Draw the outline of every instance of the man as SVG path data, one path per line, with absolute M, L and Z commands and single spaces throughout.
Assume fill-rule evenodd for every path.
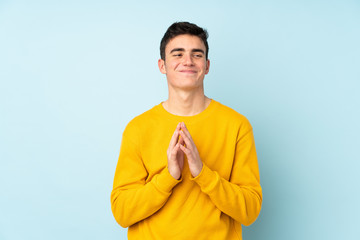
M 205 96 L 203 84 L 204 78 L 209 71 L 207 32 L 194 24 L 186 22 L 178 22 L 170 26 L 162 39 L 160 48 L 161 58 L 157 63 L 162 74 L 166 74 L 169 94 L 168 99 L 132 120 L 124 130 L 118 163 L 116 170 L 111 198 L 112 211 L 115 218 L 120 225 L 128 228 L 128 239 L 214 239 L 218 240 L 242 239 L 241 224 L 250 225 L 257 217 L 261 209 L 262 197 L 254 139 L 251 125 L 246 118 L 233 110 Z

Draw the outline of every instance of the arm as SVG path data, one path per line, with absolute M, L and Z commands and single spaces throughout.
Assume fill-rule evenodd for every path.
M 116 168 L 112 192 L 111 193 L 111 205 L 113 214 L 117 222 L 123 227 L 128 227 L 150 216 L 159 210 L 164 205 L 171 194 L 173 187 L 181 181 L 173 178 L 168 171 L 167 167 L 153 177 L 150 181 L 146 183 L 146 179 L 148 174 L 142 161 L 138 145 L 135 143 L 137 135 L 130 128 L 126 128 L 124 132 L 120 152 L 118 163 Z
M 200 165 L 201 161 L 190 135 L 185 126 L 183 126 L 184 134 L 182 134 L 186 144 L 186 148 L 182 147 L 182 149 L 188 158 L 190 170 L 193 176 L 192 180 L 196 182 L 204 193 L 208 195 L 216 207 L 221 211 L 234 219 L 244 225 L 249 225 L 256 220 L 261 208 L 262 196 L 255 145 L 252 128 L 237 138 L 233 167 L 229 181 L 221 177 L 217 172 L 210 169 L 204 164 Z M 196 167 L 196 164 L 203 167 L 202 168 Z

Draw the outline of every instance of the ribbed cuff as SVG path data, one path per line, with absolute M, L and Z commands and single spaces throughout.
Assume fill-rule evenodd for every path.
M 154 180 L 154 185 L 161 191 L 166 193 L 170 193 L 173 188 L 180 182 L 182 181 L 182 177 L 180 180 L 173 178 L 169 172 L 168 167 L 164 168 L 162 172 L 158 174 Z
M 202 170 L 199 175 L 194 178 L 191 177 L 190 179 L 196 182 L 200 187 L 203 192 L 208 193 L 212 191 L 216 186 L 219 183 L 220 179 L 219 175 L 214 171 L 213 171 L 204 164 Z

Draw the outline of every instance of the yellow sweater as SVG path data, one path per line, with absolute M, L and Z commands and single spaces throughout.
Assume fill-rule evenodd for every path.
M 209 106 L 202 112 L 194 116 L 178 116 L 170 114 L 160 104 L 133 119 L 124 130 L 118 162 L 115 174 L 111 199 L 112 212 L 117 222 L 123 227 L 128 227 L 128 239 L 144 240 L 149 239 L 163 240 L 192 239 L 221 240 L 242 239 L 241 224 L 248 225 L 255 221 L 261 209 L 262 197 L 254 139 L 251 125 L 245 117 L 220 103 L 212 100 Z M 203 165 L 201 173 L 195 178 L 191 176 L 186 159 L 181 180 L 175 180 L 169 173 L 167 167 L 167 149 L 174 130 L 179 122 L 185 123 L 199 152 Z

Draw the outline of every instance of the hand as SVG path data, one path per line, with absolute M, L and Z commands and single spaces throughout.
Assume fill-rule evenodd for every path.
M 180 130 L 180 122 L 177 126 L 175 131 L 170 141 L 169 148 L 168 146 L 167 152 L 168 168 L 170 175 L 176 179 L 180 179 L 183 168 L 184 162 L 184 154 L 182 150 L 181 151 L 180 146 L 184 145 L 184 140 L 180 135 L 180 139 L 179 140 Z
M 180 144 L 179 146 L 182 151 L 186 154 L 189 166 L 189 169 L 191 173 L 192 177 L 196 177 L 201 172 L 203 165 L 202 160 L 201 162 L 200 156 L 191 136 L 188 130 L 183 122 L 180 123 L 180 129 L 183 131 L 180 131 L 180 135 L 184 142 L 185 142 L 185 146 L 184 144 Z

